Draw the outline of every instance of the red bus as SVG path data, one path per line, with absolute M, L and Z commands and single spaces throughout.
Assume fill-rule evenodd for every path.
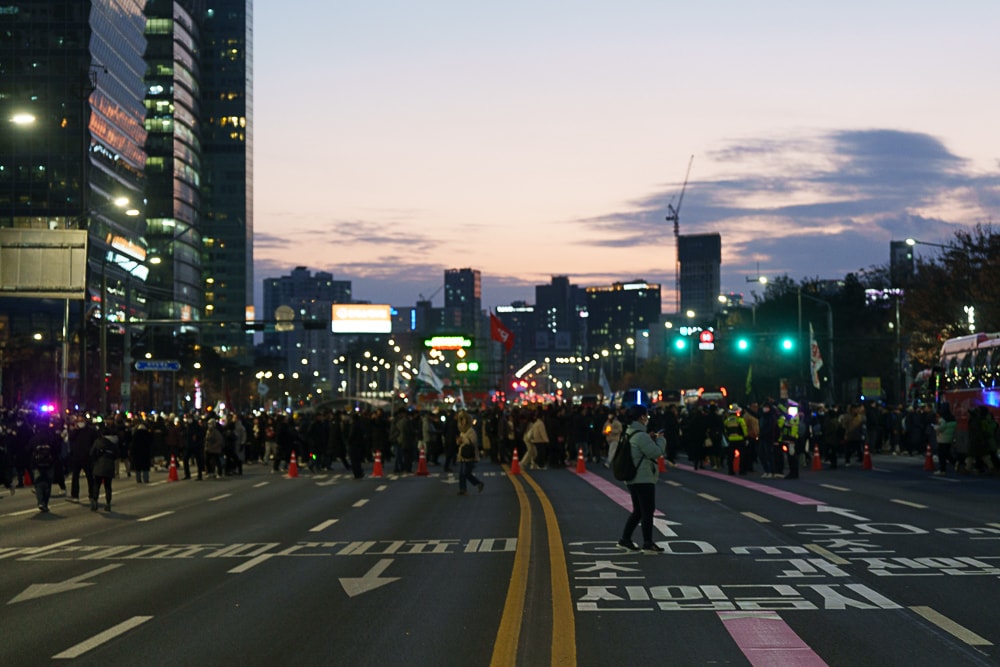
M 936 404 L 947 403 L 956 420 L 955 451 L 963 454 L 968 451 L 968 423 L 970 413 L 980 406 L 986 406 L 995 420 L 1000 421 L 1000 333 L 981 333 L 949 339 L 942 346 L 938 367 L 933 368 L 928 378 L 928 389 Z

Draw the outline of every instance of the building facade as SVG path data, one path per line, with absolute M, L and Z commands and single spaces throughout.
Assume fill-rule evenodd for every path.
M 693 310 L 697 317 L 711 320 L 720 306 L 718 299 L 721 287 L 721 234 L 682 235 L 678 237 L 678 256 L 680 264 L 680 314 Z

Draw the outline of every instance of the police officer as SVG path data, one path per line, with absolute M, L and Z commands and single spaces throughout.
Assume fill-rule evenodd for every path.
M 779 420 L 781 429 L 783 448 L 787 456 L 789 473 L 785 475 L 784 479 L 797 479 L 799 475 L 799 456 L 802 445 L 800 441 L 800 418 L 797 407 L 791 405 L 787 411 Z
M 723 427 L 728 446 L 726 453 L 728 475 L 735 475 L 734 464 L 737 452 L 739 453 L 742 473 L 742 467 L 748 460 L 746 449 L 747 435 L 747 424 L 742 416 L 738 405 L 733 405 L 723 422 Z

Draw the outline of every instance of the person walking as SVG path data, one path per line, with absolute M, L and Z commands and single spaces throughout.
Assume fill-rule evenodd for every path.
M 474 474 L 475 466 L 479 459 L 479 451 L 477 435 L 473 426 L 473 420 L 467 412 L 463 411 L 457 414 L 456 422 L 459 432 L 457 440 L 458 447 L 457 460 L 459 467 L 459 473 L 458 477 L 459 485 L 458 495 L 466 495 L 468 482 L 478 488 L 479 492 L 483 492 L 484 486 L 483 482 L 477 479 Z
M 666 441 L 662 433 L 657 433 L 655 440 L 647 431 L 649 415 L 646 407 L 640 404 L 628 408 L 626 419 L 629 423 L 625 433 L 631 452 L 632 459 L 636 466 L 636 474 L 633 479 L 625 482 L 632 500 L 632 511 L 626 520 L 618 546 L 623 549 L 634 552 L 640 550 L 631 539 L 635 529 L 640 523 L 643 542 L 641 549 L 644 554 L 653 555 L 661 553 L 665 550 L 653 542 L 653 517 L 655 509 L 655 488 L 658 477 L 657 460 L 665 453 Z
M 74 420 L 69 431 L 69 449 L 68 468 L 71 476 L 70 485 L 70 501 L 80 503 L 80 477 L 82 472 L 85 477 L 87 485 L 87 498 L 92 495 L 93 480 L 90 453 L 93 443 L 99 436 L 97 430 L 80 414 Z
M 103 485 L 105 496 L 105 511 L 111 512 L 112 488 L 112 481 L 117 472 L 118 466 L 119 438 L 115 425 L 107 423 L 104 428 L 104 433 L 96 438 L 91 448 L 90 455 L 93 467 L 94 482 L 90 491 L 90 511 L 97 511 L 100 490 Z
M 40 512 L 49 512 L 48 507 L 57 464 L 63 442 L 57 430 L 57 423 L 51 419 L 48 426 L 39 429 L 29 442 L 30 461 L 32 469 L 38 508 Z
M 525 463 L 525 469 L 539 469 L 538 460 L 540 459 L 544 464 L 549 442 L 549 438 L 541 408 L 535 412 L 533 421 L 523 436 L 523 440 L 526 446 Z

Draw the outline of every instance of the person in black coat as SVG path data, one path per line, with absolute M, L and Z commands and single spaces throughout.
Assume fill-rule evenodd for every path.
M 80 499 L 80 473 L 84 474 L 87 484 L 88 497 L 92 496 L 93 486 L 92 463 L 90 456 L 91 447 L 98 436 L 98 432 L 91 423 L 79 415 L 70 425 L 68 438 L 69 442 L 69 454 L 67 465 L 71 477 L 70 488 L 70 499 L 78 503 Z
M 154 439 L 153 433 L 149 429 L 148 423 L 141 421 L 135 427 L 131 443 L 131 466 L 136 478 L 136 483 L 148 483 Z

